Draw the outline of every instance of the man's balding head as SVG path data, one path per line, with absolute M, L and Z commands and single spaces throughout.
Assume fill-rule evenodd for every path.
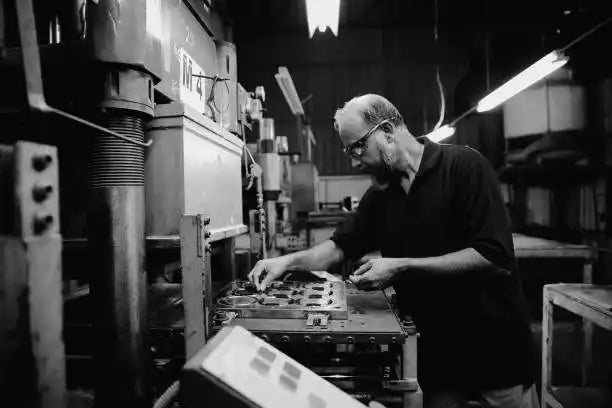
M 388 120 L 396 127 L 406 127 L 402 117 L 398 110 L 392 103 L 382 96 L 375 94 L 367 94 L 355 97 L 345 103 L 343 107 L 337 110 L 334 117 L 335 128 L 340 132 L 346 121 L 362 120 L 366 126 L 370 127 L 374 126 L 384 120 Z

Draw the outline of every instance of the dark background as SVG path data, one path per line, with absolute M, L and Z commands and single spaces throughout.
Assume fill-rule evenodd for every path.
M 397 105 L 414 135 L 430 132 L 438 119 L 440 99 L 436 79 L 436 65 L 439 67 L 446 98 L 446 122 L 456 117 L 473 105 L 492 88 L 500 84 L 553 49 L 561 47 L 612 14 L 612 2 L 605 0 L 510 1 L 464 0 L 438 0 L 438 41 L 434 40 L 436 5 L 435 0 L 341 0 L 339 35 L 317 32 L 309 39 L 304 0 L 224 0 L 216 3 L 226 21 L 233 24 L 233 41 L 237 44 L 239 81 L 248 89 L 264 84 L 267 93 L 266 116 L 275 118 L 277 134 L 289 136 L 291 146 L 295 149 L 295 121 L 274 79 L 278 66 L 288 66 L 301 99 L 313 95 L 305 105 L 317 142 L 314 152 L 314 161 L 321 174 L 347 174 L 351 172 L 348 159 L 340 153 L 340 142 L 333 132 L 332 118 L 336 109 L 353 96 L 365 93 L 380 93 Z M 570 66 L 581 81 L 594 82 L 612 74 L 612 60 L 608 52 L 612 31 L 609 25 L 570 48 Z M 471 115 L 457 129 L 457 142 L 478 148 L 497 165 L 502 160 L 503 140 L 500 114 Z

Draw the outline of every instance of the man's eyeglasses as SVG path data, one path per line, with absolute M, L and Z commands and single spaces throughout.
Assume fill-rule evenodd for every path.
M 344 147 L 342 150 L 344 153 L 356 158 L 358 158 L 364 154 L 367 149 L 368 138 L 381 126 L 388 123 L 391 124 L 391 119 L 385 119 L 380 122 L 372 127 L 367 133 L 356 141 Z

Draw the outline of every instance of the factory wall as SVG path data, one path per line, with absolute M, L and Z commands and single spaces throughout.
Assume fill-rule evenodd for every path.
M 438 118 L 440 100 L 435 73 L 435 61 L 441 61 L 440 73 L 445 92 L 447 119 L 456 114 L 454 107 L 454 94 L 457 84 L 468 69 L 467 59 L 462 50 L 449 44 L 441 37 L 436 47 L 431 29 L 377 28 L 341 29 L 339 37 L 335 37 L 329 32 L 316 34 L 310 40 L 306 31 L 284 33 L 241 36 L 236 26 L 236 40 L 238 47 L 238 74 L 240 82 L 250 89 L 259 84 L 264 85 L 267 91 L 266 116 L 275 118 L 276 134 L 289 136 L 290 149 L 296 149 L 295 128 L 295 119 L 290 112 L 273 76 L 279 66 L 288 66 L 301 99 L 313 95 L 304 105 L 311 122 L 317 143 L 314 149 L 314 161 L 321 175 L 351 174 L 349 159 L 340 152 L 340 143 L 333 129 L 333 117 L 336 109 L 353 96 L 366 93 L 378 93 L 386 96 L 400 109 L 410 130 L 417 136 L 431 130 Z

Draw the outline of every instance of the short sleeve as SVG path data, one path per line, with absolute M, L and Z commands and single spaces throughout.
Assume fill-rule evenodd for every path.
M 355 213 L 348 218 L 345 222 L 338 227 L 331 238 L 344 253 L 346 258 L 355 259 L 360 257 L 376 249 L 375 240 L 375 233 L 372 222 L 376 204 L 378 192 L 375 188 L 370 188 L 363 196 Z
M 466 153 L 461 155 L 461 159 L 456 168 L 456 188 L 455 193 L 458 219 L 462 220 L 467 246 L 473 248 L 485 258 L 498 267 L 509 270 L 515 270 L 514 254 L 510 221 L 505 207 L 495 172 L 487 160 L 477 152 L 471 149 L 466 149 Z

